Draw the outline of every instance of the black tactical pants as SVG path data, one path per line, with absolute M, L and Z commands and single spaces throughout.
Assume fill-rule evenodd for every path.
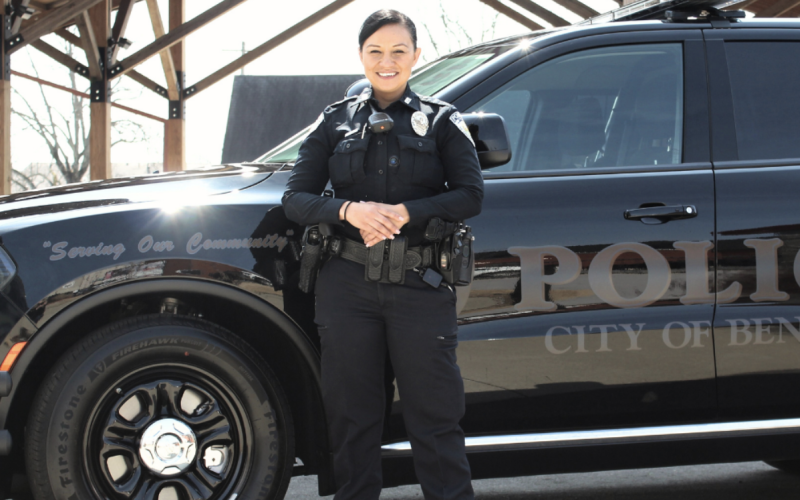
M 464 393 L 463 382 L 456 361 L 457 329 L 454 291 L 446 287 L 433 288 L 423 282 L 416 272 L 407 271 L 404 285 L 367 282 L 364 278 L 364 266 L 339 258 L 333 258 L 323 266 L 316 283 L 316 318 L 322 343 L 322 377 L 323 393 L 334 456 L 337 487 L 336 500 L 377 500 L 382 487 L 380 438 L 382 433 L 385 407 L 384 374 L 385 354 L 388 349 L 403 406 L 403 416 L 412 447 L 416 474 L 427 500 L 473 499 L 469 465 L 466 458 L 463 432 L 458 424 L 464 413 Z

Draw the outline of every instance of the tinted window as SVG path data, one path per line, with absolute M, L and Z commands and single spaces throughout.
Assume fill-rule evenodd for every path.
M 680 44 L 652 44 L 597 48 L 565 55 L 537 66 L 488 96 L 468 111 L 496 112 L 505 118 L 512 144 L 512 162 L 493 171 L 573 169 L 673 164 L 681 162 L 683 118 L 683 85 L 682 48 Z
M 744 160 L 791 158 L 800 158 L 800 42 L 730 42 L 725 45 L 731 83 L 739 159 Z

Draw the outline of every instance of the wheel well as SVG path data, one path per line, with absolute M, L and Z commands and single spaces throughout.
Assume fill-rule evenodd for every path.
M 18 386 L 8 417 L 6 427 L 13 431 L 15 443 L 22 443 L 27 416 L 38 387 L 58 358 L 81 338 L 109 323 L 127 317 L 153 313 L 186 315 L 202 318 L 229 330 L 253 346 L 265 360 L 278 378 L 289 402 L 295 429 L 296 453 L 305 466 L 295 468 L 295 474 L 310 474 L 319 472 L 320 467 L 326 467 L 324 458 L 327 454 L 327 433 L 319 383 L 318 355 L 313 346 L 318 344 L 317 338 L 300 340 L 306 344 L 298 347 L 298 335 L 304 335 L 296 325 L 272 306 L 248 293 L 228 286 L 190 280 L 190 286 L 166 286 L 166 281 L 180 282 L 189 280 L 152 280 L 160 282 L 155 286 L 143 287 L 141 282 L 114 288 L 127 289 L 130 293 L 95 294 L 63 311 L 34 336 L 31 343 L 37 346 L 34 356 L 26 366 L 17 366 L 25 375 Z M 21 453 L 21 447 L 15 446 L 14 454 Z M 20 467 L 24 460 L 14 460 Z

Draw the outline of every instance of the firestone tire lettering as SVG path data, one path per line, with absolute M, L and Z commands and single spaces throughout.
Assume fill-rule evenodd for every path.
M 232 452 L 214 487 L 204 483 L 197 498 L 244 498 L 261 500 L 282 498 L 288 485 L 294 460 L 293 424 L 286 399 L 275 376 L 255 350 L 231 333 L 205 321 L 177 316 L 151 315 L 123 320 L 104 327 L 80 341 L 59 360 L 46 378 L 34 400 L 26 431 L 25 459 L 35 499 L 69 500 L 73 498 L 124 498 L 113 487 L 125 488 L 126 479 L 113 483 L 110 462 L 99 458 L 107 440 L 101 432 L 109 421 L 119 421 L 120 406 L 138 397 L 134 391 L 152 389 L 155 396 L 136 417 L 137 426 L 146 418 L 151 418 L 141 430 L 162 419 L 165 414 L 191 422 L 199 419 L 214 423 L 225 417 L 231 429 L 228 434 L 260 445 L 247 447 L 230 437 Z M 211 477 L 203 452 L 223 444 L 217 431 L 204 433 L 205 423 L 196 428 L 198 450 L 184 475 L 197 474 L 182 482 L 190 484 L 199 477 Z M 132 496 L 156 494 L 157 475 L 152 475 L 144 463 L 138 462 L 139 475 L 150 479 L 140 481 Z M 184 395 L 193 390 L 192 397 L 201 401 L 189 414 L 183 410 Z M 159 405 L 170 411 L 146 413 Z M 211 407 L 206 419 L 203 412 L 205 407 Z M 136 455 L 138 445 L 129 447 Z M 164 395 L 181 394 L 178 399 Z M 179 385 L 181 390 L 167 391 Z

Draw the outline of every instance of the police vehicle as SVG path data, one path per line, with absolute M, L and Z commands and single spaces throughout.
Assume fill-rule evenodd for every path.
M 644 0 L 578 25 L 489 42 L 454 53 L 416 71 L 411 89 L 453 103 L 465 114 L 486 174 L 482 215 L 469 221 L 476 236 L 474 281 L 458 289 L 459 333 L 458 359 L 465 383 L 467 451 L 475 478 L 722 462 L 764 460 L 784 470 L 800 470 L 800 199 L 800 21 L 745 18 L 718 2 Z M 281 499 L 292 475 L 318 475 L 321 494 L 335 491 L 320 389 L 319 344 L 313 320 L 313 296 L 296 289 L 303 229 L 286 219 L 279 201 L 305 130 L 253 163 L 139 178 L 109 180 L 22 193 L 0 199 L 0 473 L 5 487 L 12 473 L 26 473 L 36 499 Z M 385 486 L 415 482 L 399 398 L 389 391 L 383 449 Z

